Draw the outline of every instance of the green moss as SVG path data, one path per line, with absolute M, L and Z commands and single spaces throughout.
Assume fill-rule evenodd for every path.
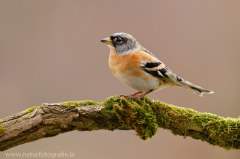
M 159 127 L 171 130 L 174 135 L 180 135 L 186 137 L 188 136 L 197 139 L 208 142 L 213 145 L 217 145 L 226 149 L 230 149 L 234 148 L 239 149 L 240 147 L 240 133 L 239 135 L 240 127 L 240 119 L 227 118 L 223 118 L 213 114 L 207 113 L 202 113 L 189 109 L 173 106 L 159 101 L 155 101 L 153 107 L 155 111 Z M 198 128 L 199 130 L 197 131 L 193 128 Z
M 70 108 L 71 107 L 72 108 L 84 106 L 89 105 L 102 105 L 99 103 L 94 101 L 88 100 L 84 101 L 73 101 L 61 102 L 65 105 L 63 106 L 66 107 Z
M 5 129 L 5 128 L 2 127 L 0 123 L 0 134 L 4 133 Z
M 90 105 L 102 105 L 100 103 L 90 100 L 86 100 L 85 102 L 84 100 L 84 104 L 83 102 L 81 106 Z
M 113 110 L 113 108 L 115 104 L 119 104 L 121 100 L 122 99 L 118 96 L 113 96 L 108 98 L 102 103 L 104 107 L 108 110 Z
M 46 131 L 46 135 L 47 137 L 54 136 L 59 135 L 57 134 L 61 133 L 61 129 L 59 128 L 55 128 L 57 129 L 48 130 Z
M 145 97 L 141 100 L 138 100 L 134 101 L 130 99 L 128 100 L 124 98 L 121 98 L 120 103 L 119 105 L 115 104 L 114 108 L 117 115 L 120 121 L 122 126 L 118 128 L 123 129 L 125 129 L 134 128 L 140 138 L 146 140 L 150 138 L 156 134 L 158 127 L 156 116 L 151 107 L 152 103 L 149 99 Z
M 66 102 L 61 102 L 65 105 L 63 107 L 69 108 L 70 107 L 75 107 L 73 108 L 81 106 L 80 105 L 80 101 L 68 101 Z
M 23 111 L 22 113 L 24 113 L 28 112 L 30 115 L 33 111 L 34 110 L 37 108 L 42 109 L 42 107 L 40 106 L 36 106 L 29 108 Z
M 95 121 L 91 120 L 87 121 L 89 122 L 79 122 L 78 125 L 78 130 L 81 131 L 85 131 L 98 130 L 99 129 L 98 125 Z

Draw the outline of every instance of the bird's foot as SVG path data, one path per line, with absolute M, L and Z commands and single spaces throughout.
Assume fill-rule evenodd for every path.
M 125 98 L 131 98 L 129 99 L 137 98 L 135 96 L 143 92 L 138 92 L 128 95 L 120 95 L 120 98 L 124 97 Z
M 132 98 L 138 98 L 139 100 L 147 94 L 143 93 L 142 94 L 136 95 Z
M 146 92 L 145 93 L 141 92 L 134 93 L 130 95 L 120 95 L 121 99 L 122 97 L 131 99 L 138 98 L 139 100 L 146 95 L 152 92 L 153 90 L 152 89 Z

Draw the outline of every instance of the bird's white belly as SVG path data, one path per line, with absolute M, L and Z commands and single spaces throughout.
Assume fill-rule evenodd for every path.
M 133 76 L 129 76 L 129 74 L 115 74 L 114 73 L 115 77 L 128 86 L 132 88 L 142 92 L 146 92 L 152 89 L 153 90 L 155 91 L 158 90 L 161 84 L 159 80 L 156 78 L 152 78 L 148 80 L 141 78 L 140 78 Z M 145 74 L 148 76 L 150 75 Z

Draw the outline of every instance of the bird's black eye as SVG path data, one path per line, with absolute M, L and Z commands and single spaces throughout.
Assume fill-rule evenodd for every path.
M 121 42 L 122 40 L 122 38 L 117 38 L 117 42 Z

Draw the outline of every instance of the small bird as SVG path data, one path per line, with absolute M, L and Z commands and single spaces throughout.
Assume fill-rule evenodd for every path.
M 148 94 L 167 87 L 182 87 L 200 96 L 204 93 L 211 94 L 215 92 L 203 88 L 193 84 L 183 79 L 172 72 L 168 67 L 149 51 L 140 45 L 133 36 L 126 33 L 120 32 L 122 33 L 114 33 L 109 37 L 101 40 L 101 42 L 107 44 L 110 48 L 109 65 L 110 69 L 114 76 L 126 85 L 134 89 L 138 90 L 138 92 L 128 95 L 122 95 L 119 97 L 138 98 L 139 99 Z

